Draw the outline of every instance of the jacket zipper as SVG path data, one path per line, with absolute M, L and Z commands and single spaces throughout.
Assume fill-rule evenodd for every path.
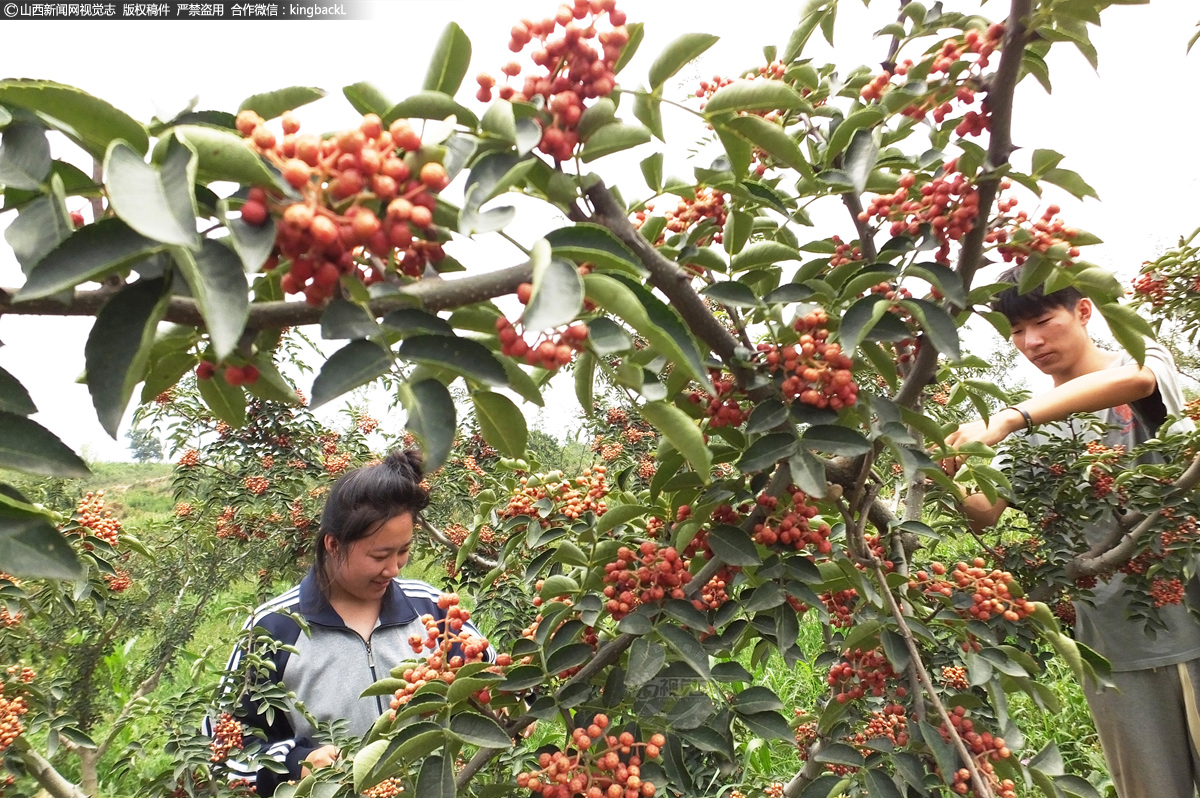
M 372 645 L 370 635 L 364 642 L 367 655 L 367 660 L 371 675 L 372 683 L 378 680 Z M 375 696 L 378 710 L 381 716 L 384 710 L 381 696 Z

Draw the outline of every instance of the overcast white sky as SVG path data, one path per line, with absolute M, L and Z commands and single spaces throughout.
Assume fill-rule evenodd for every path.
M 306 129 L 321 131 L 354 125 L 356 115 L 340 93 L 341 86 L 369 80 L 395 101 L 419 90 L 432 48 L 445 24 L 453 18 L 468 32 L 475 51 L 459 100 L 474 107 L 474 74 L 495 71 L 512 57 L 506 46 L 510 26 L 522 16 L 546 16 L 557 7 L 555 2 L 509 2 L 377 0 L 371 20 L 317 22 L 187 21 L 4 21 L 3 77 L 43 78 L 72 84 L 103 98 L 141 120 L 178 111 L 199 94 L 199 109 L 234 110 L 250 94 L 293 85 L 321 86 L 330 95 L 298 112 Z M 1068 222 L 1106 239 L 1084 256 L 1129 279 L 1139 265 L 1200 224 L 1196 204 L 1200 165 L 1196 141 L 1198 114 L 1191 90 L 1200 75 L 1200 51 L 1185 57 L 1185 45 L 1200 16 L 1200 7 L 1186 0 L 1159 0 L 1148 6 L 1116 7 L 1105 12 L 1103 27 L 1092 32 L 1101 57 L 1097 73 L 1068 45 L 1057 45 L 1050 59 L 1055 94 L 1048 96 L 1030 79 L 1018 91 L 1013 141 L 1025 149 L 1013 158 L 1020 167 L 1034 148 L 1051 148 L 1068 155 L 1062 166 L 1080 172 L 1100 194 L 1102 202 L 1053 195 Z M 36 418 L 92 459 L 128 459 L 125 439 L 113 441 L 99 428 L 85 387 L 73 382 L 83 369 L 83 345 L 91 320 L 0 316 L 0 364 L 24 382 L 41 411 Z M 784 45 L 804 2 L 672 2 L 642 0 L 622 3 L 632 21 L 645 21 L 646 36 L 638 55 L 620 76 L 627 86 L 642 81 L 653 58 L 675 37 L 690 30 L 714 33 L 723 38 L 675 83 L 677 100 L 703 76 L 732 74 L 761 63 L 763 44 Z M 833 58 L 846 69 L 880 61 L 887 45 L 869 34 L 894 18 L 895 4 L 877 0 L 869 11 L 853 0 L 842 0 Z M 483 240 L 454 245 L 451 251 L 465 263 L 493 268 L 518 263 L 521 255 L 509 245 Z M 667 110 L 667 173 L 691 174 L 685 154 L 697 135 Z M 631 152 L 624 166 L 601 161 L 600 171 L 632 198 L 645 189 L 635 164 L 652 151 L 648 145 Z M 548 431 L 561 435 L 577 411 L 569 389 L 556 393 L 541 421 Z M 523 209 L 509 232 L 528 245 L 557 222 L 535 208 Z M 20 271 L 6 245 L 0 244 L 0 287 L 20 284 Z M 852 227 L 843 215 L 820 217 L 813 239 L 835 232 L 852 238 Z M 1002 17 L 1006 5 L 993 0 L 979 12 Z M 821 41 L 805 53 L 825 61 L 831 54 Z M 945 5 L 971 11 L 977 3 L 949 1 Z M 0 216 L 1 231 L 14 217 Z M 399 427 L 398 420 L 383 419 L 386 427 Z

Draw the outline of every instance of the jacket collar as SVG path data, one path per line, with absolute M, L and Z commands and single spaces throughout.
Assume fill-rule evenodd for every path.
M 330 604 L 320 588 L 314 566 L 303 579 L 300 585 L 298 610 L 307 622 L 324 626 L 347 628 L 342 618 Z M 397 581 L 393 580 L 388 586 L 382 600 L 379 621 L 379 626 L 405 625 L 417 619 L 418 613 Z

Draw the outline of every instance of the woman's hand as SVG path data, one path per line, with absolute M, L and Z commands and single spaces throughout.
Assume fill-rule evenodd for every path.
M 302 765 L 301 774 L 302 778 L 309 776 L 313 770 L 332 765 L 336 759 L 340 757 L 340 750 L 332 745 L 325 745 L 309 753 Z

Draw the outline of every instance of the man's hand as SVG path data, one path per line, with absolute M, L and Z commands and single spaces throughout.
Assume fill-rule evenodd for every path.
M 990 447 L 1005 439 L 1008 435 L 1024 427 L 1024 418 L 1016 408 L 1005 408 L 991 415 L 988 421 L 978 420 L 964 424 L 946 437 L 947 448 L 956 449 L 973 442 L 980 442 Z M 964 456 L 959 455 L 946 458 L 941 461 L 942 469 L 952 477 L 965 460 Z
M 325 745 L 309 753 L 302 765 L 301 776 L 306 778 L 314 770 L 332 765 L 336 759 L 340 757 L 340 750 L 332 745 Z

